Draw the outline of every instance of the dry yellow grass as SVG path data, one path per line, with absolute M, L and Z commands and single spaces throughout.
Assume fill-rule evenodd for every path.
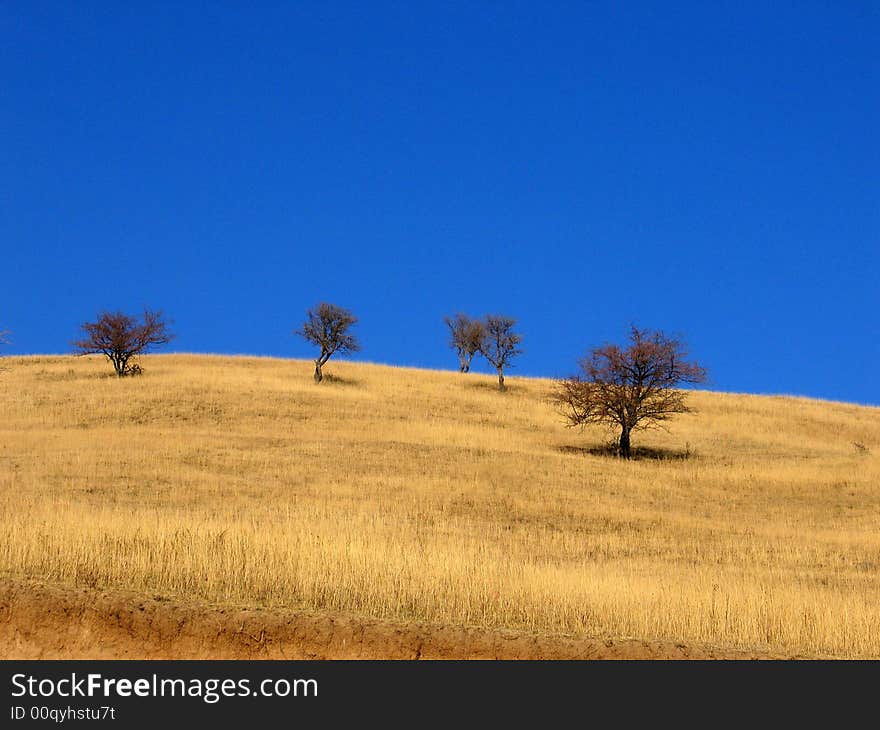
M 671 433 L 639 434 L 636 444 L 692 453 L 690 459 L 619 461 L 576 451 L 602 442 L 605 433 L 568 431 L 545 400 L 550 381 L 512 377 L 507 395 L 494 391 L 492 377 L 331 361 L 332 381 L 315 386 L 308 361 L 175 355 L 144 358 L 145 376 L 120 380 L 109 377 L 106 361 L 65 357 L 5 358 L 0 383 L 0 569 L 8 575 L 132 590 L 206 602 L 319 609 L 382 617 L 578 635 L 643 638 L 844 657 L 880 656 L 880 409 L 805 399 L 696 392 L 691 400 L 700 413 L 673 420 Z M 860 453 L 853 441 L 865 443 L 872 453 Z

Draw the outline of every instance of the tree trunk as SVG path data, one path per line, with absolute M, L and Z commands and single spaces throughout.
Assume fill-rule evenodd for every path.
M 315 361 L 315 366 L 314 379 L 316 383 L 322 382 L 323 378 L 322 368 L 322 364 L 320 359 Z
M 622 429 L 619 441 L 619 456 L 628 460 L 631 456 L 630 429 L 624 426 Z
M 498 375 L 499 390 L 503 391 L 506 390 L 504 379 L 503 370 L 500 368 L 497 369 Z
M 460 373 L 467 373 L 469 370 L 469 363 L 463 356 L 460 360 Z

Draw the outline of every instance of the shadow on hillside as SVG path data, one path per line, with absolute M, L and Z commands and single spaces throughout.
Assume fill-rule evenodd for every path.
M 34 378 L 39 381 L 48 382 L 60 382 L 69 381 L 118 379 L 112 369 L 105 371 L 85 372 L 71 368 L 65 371 L 55 371 L 39 370 L 34 373 Z
M 348 387 L 348 386 L 355 387 L 363 385 L 363 381 L 356 379 L 348 378 L 344 378 L 334 374 L 324 372 L 323 379 L 321 385 L 330 385 Z
M 662 461 L 682 461 L 695 458 L 696 454 L 691 449 L 679 450 L 637 446 L 632 448 L 630 460 L 635 461 L 647 460 Z M 594 456 L 609 458 L 619 458 L 615 442 L 585 447 L 579 447 L 568 445 L 561 445 L 557 447 L 560 452 L 573 455 Z
M 497 393 L 506 394 L 522 392 L 524 389 L 520 386 L 515 384 L 505 383 L 506 387 L 503 392 L 499 390 L 497 380 L 492 382 L 483 382 L 470 380 L 464 385 L 468 388 Z

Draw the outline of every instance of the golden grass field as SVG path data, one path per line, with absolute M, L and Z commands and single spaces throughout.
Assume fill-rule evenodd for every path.
M 880 409 L 806 399 L 695 392 L 690 401 L 699 413 L 674 418 L 668 432 L 638 433 L 633 443 L 667 452 L 672 458 L 623 461 L 586 452 L 609 438 L 604 430 L 569 431 L 547 401 L 551 381 L 510 376 L 508 393 L 496 392 L 493 377 L 332 361 L 326 367 L 331 379 L 316 386 L 308 361 L 223 356 L 169 355 L 143 358 L 144 376 L 117 380 L 103 359 L 54 356 L 3 357 L 0 378 L 0 570 L 6 577 L 164 596 L 193 603 L 327 611 L 366 618 L 580 636 L 658 640 L 811 656 L 880 657 Z

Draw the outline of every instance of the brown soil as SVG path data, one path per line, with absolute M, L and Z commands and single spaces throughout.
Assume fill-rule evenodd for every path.
M 279 610 L 246 609 L 181 603 L 159 597 L 146 597 L 122 591 L 102 591 L 2 578 L 0 582 L 0 659 L 676 659 L 768 659 L 782 656 L 663 642 L 534 635 L 504 631 L 384 621 L 360 617 Z

